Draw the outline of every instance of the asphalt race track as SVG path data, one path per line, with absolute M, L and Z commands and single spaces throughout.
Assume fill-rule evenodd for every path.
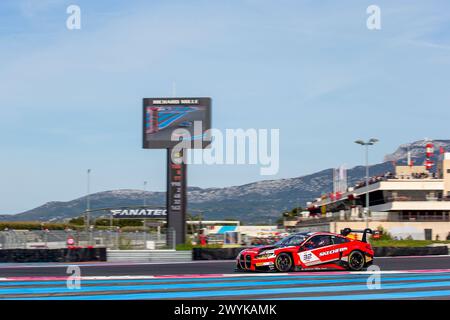
M 278 274 L 272 273 L 234 273 L 234 261 L 213 261 L 163 264 L 153 263 L 123 263 L 33 264 L 0 264 L 0 299 L 65 299 L 88 300 L 97 299 L 101 300 L 128 299 L 309 299 L 350 299 L 450 299 L 450 256 L 429 256 L 425 257 L 395 257 L 377 258 L 375 262 L 380 268 L 380 272 L 298 272 Z M 67 288 L 67 266 L 79 265 L 81 271 L 80 288 L 73 289 Z
M 0 263 L 0 277 L 35 276 L 67 276 L 66 270 L 68 265 L 76 265 L 81 266 L 82 276 L 124 276 L 128 275 L 132 276 L 139 275 L 176 275 L 199 274 L 228 274 L 234 272 L 235 261 L 195 261 L 186 263 L 82 263 L 76 263 L 72 264 L 62 263 L 29 263 L 18 264 Z M 388 271 L 422 269 L 446 269 L 450 268 L 450 256 L 424 256 L 422 257 L 390 257 L 376 258 L 375 264 L 379 266 L 382 271 Z

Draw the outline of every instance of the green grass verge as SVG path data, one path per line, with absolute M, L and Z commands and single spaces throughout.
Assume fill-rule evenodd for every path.
M 222 248 L 222 245 L 218 244 L 213 244 L 204 246 L 188 244 L 181 244 L 176 246 L 176 250 L 191 250 L 194 248 Z

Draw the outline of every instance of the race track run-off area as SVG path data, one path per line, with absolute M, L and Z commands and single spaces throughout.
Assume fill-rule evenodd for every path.
M 123 300 L 146 299 L 242 299 L 319 300 L 426 299 L 450 299 L 450 256 L 429 256 L 427 257 L 411 257 L 379 258 L 376 263 L 380 268 L 380 272 L 332 272 L 252 273 L 239 273 L 233 272 L 234 261 L 214 261 L 164 264 L 152 263 L 126 263 L 36 264 L 0 264 L 0 299 L 63 300 Z M 79 266 L 81 271 L 79 287 L 68 286 L 67 268 L 74 265 Z

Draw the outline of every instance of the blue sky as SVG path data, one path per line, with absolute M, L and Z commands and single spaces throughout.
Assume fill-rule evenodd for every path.
M 213 127 L 218 128 L 280 128 L 280 174 L 269 178 L 288 178 L 343 164 L 350 167 L 362 163 L 362 150 L 352 142 L 358 138 L 378 137 L 381 142 L 372 149 L 372 162 L 379 162 L 400 144 L 426 138 L 449 139 L 450 5 L 449 1 L 300 1 L 296 0 L 188 1 L 116 1 L 1 0 L 0 7 L 0 156 L 0 214 L 20 212 L 53 200 L 68 200 L 84 195 L 86 188 L 86 168 L 92 168 L 92 191 L 99 191 L 123 188 L 142 188 L 143 180 L 149 180 L 149 190 L 165 190 L 165 151 L 141 149 L 141 105 L 143 97 L 170 96 L 175 81 L 177 96 L 211 96 L 213 100 Z M 258 166 L 208 166 L 192 165 L 188 174 L 189 185 L 204 187 L 238 185 L 268 178 L 260 175 Z M 371 3 L 381 7 L 382 30 L 372 32 L 366 28 L 366 9 Z M 66 30 L 66 7 L 74 3 L 81 7 L 82 30 Z

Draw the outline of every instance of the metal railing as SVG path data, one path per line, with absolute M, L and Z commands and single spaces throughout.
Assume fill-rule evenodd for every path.
M 33 249 L 44 248 L 48 249 L 65 248 L 69 246 L 92 247 L 106 247 L 110 249 L 121 250 L 150 250 L 175 249 L 175 231 L 169 228 L 166 233 L 146 232 L 130 232 L 108 231 L 97 230 L 93 231 L 76 231 L 54 230 L 47 231 L 43 230 L 16 230 L 0 231 L 0 249 Z
M 416 180 L 436 180 L 440 178 L 435 174 L 433 173 L 426 174 L 424 173 L 420 174 L 414 174 L 400 175 L 388 174 L 380 176 L 371 177 L 369 181 L 369 185 L 371 185 L 380 182 L 389 181 L 393 181 Z M 366 181 L 359 181 L 353 186 L 354 190 L 366 187 Z

